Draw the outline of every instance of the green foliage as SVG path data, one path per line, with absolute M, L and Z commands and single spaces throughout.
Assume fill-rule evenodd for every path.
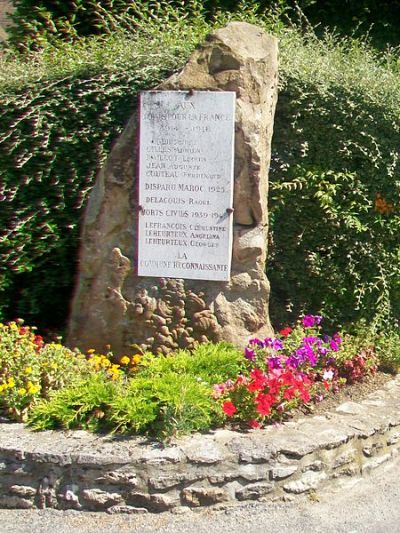
M 244 363 L 242 353 L 232 345 L 222 342 L 217 344 L 211 343 L 200 344 L 192 353 L 182 350 L 174 353 L 170 356 L 162 357 L 157 357 L 147 352 L 141 362 L 141 375 L 151 377 L 161 376 L 167 373 L 183 374 L 188 373 L 196 378 L 208 383 L 216 383 L 231 378 L 240 372 Z
M 9 56 L 0 59 L 0 118 L 0 199 L 2 206 L 0 213 L 0 316 L 21 316 L 46 327 L 59 325 L 65 317 L 73 280 L 80 219 L 87 195 L 113 141 L 122 130 L 127 117 L 134 111 L 138 90 L 153 86 L 182 64 L 205 30 L 201 20 L 195 27 L 183 26 L 181 20 L 175 21 L 174 34 L 164 33 L 159 24 L 151 20 L 133 36 L 115 32 L 106 42 L 94 39 L 87 43 L 49 47 L 30 61 Z M 44 300 L 50 311 L 47 315 L 43 305 Z
M 338 40 L 328 35 L 320 41 L 312 33 L 302 38 L 297 31 L 288 31 L 281 41 L 281 89 L 276 118 L 270 179 L 271 183 L 271 219 L 272 241 L 268 271 L 273 292 L 272 313 L 276 324 L 289 323 L 295 317 L 308 311 L 321 313 L 337 325 L 364 318 L 371 322 L 378 317 L 382 326 L 399 318 L 400 248 L 398 229 L 400 221 L 399 198 L 400 184 L 397 147 L 400 141 L 400 86 L 398 76 L 388 65 L 387 58 L 376 57 L 367 46 L 357 41 Z
M 104 371 L 98 370 L 92 364 L 93 374 L 68 387 L 54 393 L 48 401 L 39 402 L 30 416 L 30 423 L 34 429 L 69 428 L 81 428 L 95 431 L 106 430 L 121 433 L 147 434 L 163 439 L 176 435 L 188 433 L 209 428 L 212 424 L 221 419 L 221 414 L 212 396 L 212 385 L 220 379 L 225 380 L 236 375 L 241 367 L 243 357 L 232 347 L 224 343 L 214 345 L 208 344 L 201 347 L 193 354 L 182 351 L 169 357 L 157 357 L 147 354 L 142 360 L 139 373 L 134 377 L 126 379 L 121 376 L 110 379 Z
M 15 420 L 25 420 L 29 412 L 40 398 L 48 398 L 52 391 L 68 386 L 81 376 L 89 372 L 89 367 L 83 355 L 75 353 L 58 343 L 45 344 L 41 336 L 37 335 L 32 328 L 13 322 L 6 325 L 0 323 L 0 412 Z
M 373 345 L 378 357 L 380 369 L 394 374 L 400 372 L 400 333 L 397 327 L 382 331 L 374 335 Z
M 400 38 L 398 25 L 392 23 L 399 18 L 400 4 L 399 0 L 391 1 L 362 0 L 358 2 L 347 0 L 260 0 L 256 1 L 230 0 L 168 0 L 136 0 L 76 0 L 72 1 L 58 0 L 14 0 L 15 10 L 14 17 L 15 25 L 10 29 L 11 43 L 18 48 L 31 50 L 39 49 L 55 38 L 71 41 L 80 37 L 109 34 L 122 24 L 130 27 L 140 24 L 147 15 L 156 20 L 167 8 L 174 12 L 184 11 L 190 17 L 200 15 L 210 22 L 222 12 L 226 14 L 246 12 L 250 6 L 258 17 L 273 10 L 279 13 L 281 19 L 297 19 L 302 24 L 317 26 L 319 31 L 329 28 L 343 35 L 353 34 L 358 36 L 368 33 L 375 45 L 385 48 L 388 43 L 398 45 Z
M 106 379 L 103 374 L 93 374 L 71 386 L 59 390 L 52 395 L 50 400 L 39 402 L 33 409 L 29 416 L 29 423 L 32 428 L 37 430 L 50 429 L 71 429 L 82 428 L 94 431 L 108 430 L 108 418 L 106 414 L 110 404 L 117 393 L 117 386 L 115 382 Z
M 211 23 L 199 2 L 193 1 L 180 8 L 164 2 L 159 10 L 151 2 L 141 5 L 137 15 L 117 18 L 118 30 L 105 37 L 80 40 L 73 44 L 46 44 L 40 54 L 0 57 L 0 166 L 1 170 L 0 191 L 0 317 L 23 316 L 45 326 L 59 326 L 66 315 L 75 269 L 80 217 L 94 178 L 135 104 L 138 90 L 151 88 L 183 64 L 193 49 L 209 30 L 234 18 L 258 23 L 279 36 L 281 77 L 271 165 L 271 241 L 268 271 L 273 291 L 271 310 L 275 325 L 285 324 L 304 312 L 321 312 L 333 323 L 346 323 L 359 318 L 392 322 L 399 318 L 400 252 L 398 243 L 399 203 L 398 153 L 400 113 L 400 90 L 398 57 L 394 51 L 378 58 L 363 42 L 329 36 L 318 40 L 312 31 L 301 31 L 292 27 L 285 29 L 275 15 L 261 15 L 257 2 L 239 4 L 235 14 L 213 11 L 215 22 Z M 277 2 L 284 11 L 286 2 Z
M 167 0 L 139 1 L 129 0 L 75 0 L 69 3 L 62 0 L 14 0 L 15 10 L 13 17 L 14 23 L 9 32 L 9 41 L 12 47 L 25 51 L 40 50 L 55 40 L 63 40 L 67 42 L 72 42 L 84 37 L 96 35 L 109 35 L 123 27 L 132 30 L 149 22 L 158 23 L 160 27 L 166 22 L 166 15 L 176 21 L 188 17 L 194 18 L 203 13 L 202 2 L 195 0 L 171 2 Z

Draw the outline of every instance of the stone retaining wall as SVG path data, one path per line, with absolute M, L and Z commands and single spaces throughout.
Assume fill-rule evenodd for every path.
M 360 403 L 347 402 L 328 415 L 310 417 L 261 430 L 253 430 L 247 433 L 222 430 L 203 435 L 198 434 L 178 440 L 165 447 L 147 442 L 144 438 L 123 438 L 99 437 L 83 431 L 32 433 L 20 424 L 0 424 L 0 508 L 42 508 L 71 509 L 117 513 L 159 512 L 212 505 L 224 506 L 247 500 L 292 499 L 297 495 L 318 490 L 331 481 L 363 475 L 398 454 L 400 444 L 400 378 L 386 384 L 385 389 L 374 393 Z

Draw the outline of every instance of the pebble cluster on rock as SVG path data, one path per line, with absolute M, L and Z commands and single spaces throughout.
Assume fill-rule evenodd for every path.
M 224 506 L 248 500 L 292 499 L 297 495 L 319 490 L 327 483 L 365 474 L 398 454 L 400 447 L 400 377 L 386 383 L 384 390 L 373 393 L 360 403 L 348 402 L 341 405 L 335 411 L 324 416 L 307 417 L 300 420 L 245 433 L 221 429 L 208 434 L 197 434 L 177 440 L 165 446 L 147 441 L 142 437 L 123 438 L 93 435 L 83 431 L 67 432 L 48 431 L 39 433 L 31 432 L 21 424 L 0 423 L 0 508 L 47 508 L 104 511 L 111 513 L 138 513 L 172 511 L 177 512 L 202 506 Z

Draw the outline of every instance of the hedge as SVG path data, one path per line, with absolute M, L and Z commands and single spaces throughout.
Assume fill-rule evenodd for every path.
M 281 70 L 280 92 L 276 118 L 271 169 L 271 241 L 268 270 L 272 285 L 271 314 L 276 325 L 287 323 L 302 311 L 321 312 L 336 324 L 364 318 L 382 324 L 399 319 L 400 252 L 397 231 L 399 220 L 398 197 L 400 185 L 398 167 L 400 82 L 398 78 L 396 56 L 392 54 L 379 58 L 363 43 L 326 36 L 318 40 L 310 30 L 305 35 L 295 28 L 283 28 L 278 24 L 273 28 L 280 38 Z M 0 269 L 1 311 L 3 318 L 23 317 L 39 324 L 58 325 L 65 319 L 75 273 L 80 217 L 96 173 L 135 105 L 137 91 L 152 87 L 183 64 L 196 45 L 213 26 L 199 16 L 195 20 L 170 13 L 161 21 L 148 21 L 133 33 L 115 33 L 105 39 L 93 39 L 72 45 L 51 46 L 29 59 L 1 59 L 0 87 L 1 115 L 0 130 L 1 208 Z M 241 16 L 265 26 L 267 21 L 248 11 Z M 222 25 L 228 19 L 221 16 L 215 24 Z

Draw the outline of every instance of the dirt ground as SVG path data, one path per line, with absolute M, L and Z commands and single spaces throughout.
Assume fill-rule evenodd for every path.
M 361 382 L 350 385 L 346 385 L 335 394 L 332 394 L 319 403 L 310 405 L 296 411 L 290 420 L 295 420 L 301 417 L 304 417 L 304 414 L 317 415 L 322 415 L 327 412 L 335 410 L 336 407 L 345 402 L 350 401 L 358 402 L 364 399 L 371 393 L 377 390 L 382 389 L 384 385 L 394 377 L 393 375 L 379 371 L 374 376 L 370 376 L 366 378 Z

